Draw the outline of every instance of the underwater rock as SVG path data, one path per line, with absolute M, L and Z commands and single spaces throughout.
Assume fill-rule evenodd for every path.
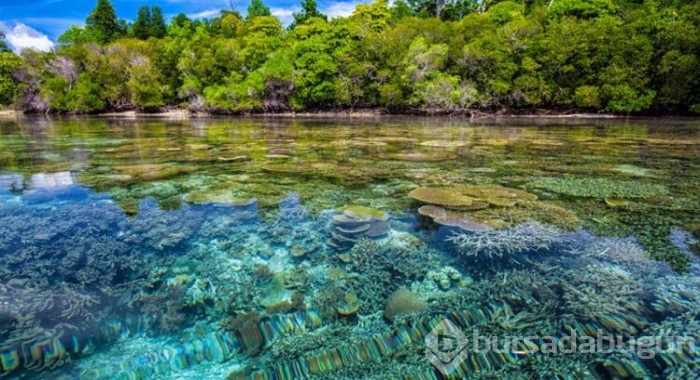
M 406 288 L 400 288 L 390 295 L 385 305 L 384 315 L 387 320 L 393 322 L 398 318 L 421 312 L 427 307 L 426 303 L 418 298 L 412 291 Z
M 347 206 L 339 210 L 343 213 L 332 217 L 331 228 L 331 238 L 327 243 L 337 250 L 346 250 L 350 248 L 362 238 L 377 238 L 385 235 L 390 231 L 390 227 L 388 223 L 389 215 L 382 211 L 362 206 Z

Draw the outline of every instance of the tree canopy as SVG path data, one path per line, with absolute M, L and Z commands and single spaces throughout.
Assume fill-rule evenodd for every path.
M 167 33 L 167 28 L 163 18 L 161 9 L 157 7 L 142 6 L 138 11 L 136 20 L 131 27 L 131 30 L 134 37 L 143 40 L 153 37 L 158 38 L 163 38 Z
M 261 0 L 252 0 L 245 19 L 236 11 L 224 11 L 210 19 L 192 20 L 181 13 L 165 25 L 160 7 L 142 6 L 131 25 L 119 20 L 108 0 L 98 0 L 84 28 L 72 27 L 59 38 L 57 48 L 51 52 L 25 51 L 20 58 L 5 48 L 0 58 L 0 102 L 30 111 L 87 112 L 117 109 L 149 108 L 174 105 L 215 112 L 255 112 L 328 108 L 381 107 L 396 111 L 437 110 L 447 112 L 477 110 L 518 112 L 542 109 L 619 113 L 700 113 L 700 4 L 674 1 L 582 0 L 475 1 L 467 0 L 422 1 L 416 0 L 359 4 L 350 16 L 327 19 L 318 9 L 315 0 L 305 0 L 287 29 Z
M 97 4 L 95 8 L 86 19 L 86 30 L 92 35 L 93 35 L 96 41 L 102 44 L 109 43 L 125 33 L 123 26 L 117 19 L 116 13 L 111 3 L 107 0 L 98 0 Z

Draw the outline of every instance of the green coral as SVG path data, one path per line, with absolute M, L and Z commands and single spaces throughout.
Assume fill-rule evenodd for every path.
M 665 186 L 658 184 L 651 184 L 643 182 L 627 180 L 624 181 L 605 178 L 576 178 L 554 177 L 541 177 L 529 182 L 530 186 L 569 196 L 604 198 L 610 197 L 625 198 L 646 198 L 656 196 L 669 194 L 668 190 Z

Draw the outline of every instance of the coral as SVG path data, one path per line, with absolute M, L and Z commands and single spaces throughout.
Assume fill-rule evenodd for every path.
M 425 205 L 418 208 L 418 213 L 423 216 L 428 217 L 436 223 L 445 226 L 456 227 L 462 230 L 474 232 L 485 231 L 492 229 L 491 226 L 480 221 L 471 216 L 467 212 L 442 208 L 442 207 L 431 205 Z
M 527 222 L 505 230 L 497 230 L 467 233 L 469 232 L 460 232 L 448 237 L 447 241 L 453 244 L 462 255 L 470 257 L 482 257 L 486 256 L 490 258 L 501 257 L 518 253 L 547 250 L 553 245 L 561 240 L 561 236 L 558 232 L 534 222 Z
M 282 223 L 297 223 L 305 221 L 309 218 L 309 212 L 302 206 L 299 194 L 295 192 L 296 193 L 291 193 L 279 203 L 279 215 L 275 224 Z
M 624 207 L 630 205 L 629 201 L 625 199 L 616 197 L 606 197 L 604 200 L 607 205 L 611 207 Z
M 694 253 L 692 248 L 699 244 L 698 240 L 691 234 L 689 232 L 677 229 L 672 229 L 670 233 L 669 238 L 671 244 L 685 254 L 692 257 Z
M 617 180 L 605 178 L 576 178 L 554 177 L 541 177 L 535 179 L 529 183 L 530 186 L 569 196 L 604 198 L 608 197 L 627 198 L 647 198 L 660 195 L 666 195 L 670 193 L 664 185 L 628 180 Z
M 446 266 L 436 271 L 431 271 L 427 274 L 426 278 L 433 281 L 444 291 L 448 290 L 455 284 L 461 284 L 464 279 L 461 273 L 456 269 L 450 266 Z M 472 281 L 471 279 L 467 279 L 466 282 Z
M 215 191 L 195 190 L 190 192 L 185 196 L 185 200 L 191 203 L 198 204 L 225 204 L 245 208 L 249 208 L 254 209 L 257 205 L 257 199 L 253 198 L 242 198 L 236 197 L 231 191 L 219 190 Z
M 410 290 L 406 288 L 400 288 L 390 295 L 386 302 L 384 310 L 384 317 L 391 322 L 395 322 L 398 318 L 405 317 L 409 315 L 422 312 L 427 306 L 425 302 L 417 298 L 415 294 Z
M 646 177 L 651 176 L 650 169 L 645 168 L 634 165 L 626 164 L 622 164 L 614 167 L 612 170 L 620 173 L 629 175 L 633 176 Z
M 331 229 L 331 234 L 332 238 L 328 241 L 329 245 L 338 250 L 344 250 L 348 249 L 361 239 L 366 238 L 374 238 L 382 236 L 388 233 L 390 229 L 388 222 L 389 218 L 388 214 L 378 210 L 359 206 L 348 206 L 341 209 L 342 213 L 332 217 Z
M 408 195 L 410 197 L 423 203 L 431 204 L 457 210 L 467 210 L 487 207 L 489 206 L 482 201 L 476 200 L 475 198 L 462 194 L 459 187 L 426 187 L 412 190 Z
M 260 353 L 265 342 L 265 338 L 259 324 L 261 318 L 259 314 L 255 312 L 249 312 L 231 317 L 222 322 L 222 328 L 233 333 L 234 335 L 242 345 L 243 352 L 247 355 L 254 356 Z
M 361 303 L 358 298 L 354 291 L 345 292 L 344 296 L 341 301 L 336 308 L 339 314 L 343 316 L 349 316 L 354 314 L 361 308 Z
M 646 310 L 644 302 L 645 291 L 642 282 L 624 270 L 612 266 L 599 264 L 592 264 L 582 268 L 564 271 L 558 279 L 558 285 L 561 289 L 563 307 L 568 311 L 583 320 L 602 322 L 607 328 L 619 333 L 630 334 L 637 333 L 644 323 L 639 316 L 644 315 Z M 626 315 L 632 316 L 630 320 L 640 321 L 634 324 L 625 319 Z

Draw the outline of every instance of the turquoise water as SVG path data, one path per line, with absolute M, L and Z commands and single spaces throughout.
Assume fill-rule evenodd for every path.
M 176 121 L 85 119 L 0 119 L 0 373 L 11 378 L 122 379 L 463 378 L 554 379 L 693 378 L 700 367 L 700 264 L 697 256 L 700 233 L 700 123 L 693 121 L 518 120 L 470 122 L 448 119 L 308 120 L 209 120 Z

